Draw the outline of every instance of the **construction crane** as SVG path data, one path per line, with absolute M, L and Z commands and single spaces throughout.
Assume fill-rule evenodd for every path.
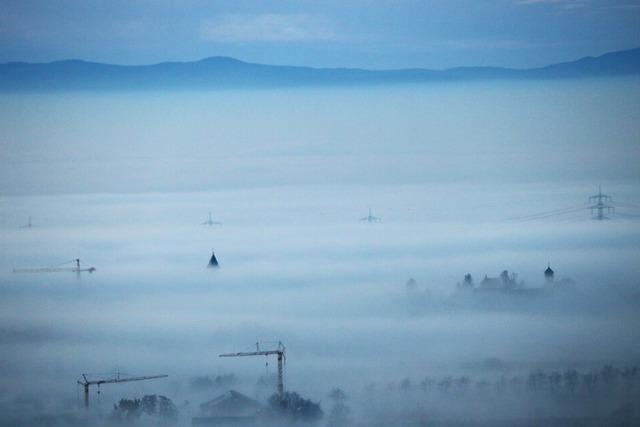
M 80 259 L 76 259 L 74 260 L 68 261 L 55 266 L 42 268 L 37 268 L 13 269 L 13 273 L 39 273 L 62 272 L 67 272 L 67 271 L 79 273 L 86 272 L 92 273 L 96 271 L 95 267 L 82 268 Z M 69 267 L 62 267 L 68 264 L 71 264 L 75 262 L 75 266 Z
M 369 223 L 378 222 L 382 221 L 381 220 L 381 218 L 373 216 L 372 215 L 372 211 L 370 207 L 369 210 L 367 217 L 360 218 L 360 221 L 365 221 Z
M 121 378 L 118 372 L 115 377 L 106 379 L 91 380 L 87 379 L 86 375 L 82 373 L 83 380 L 78 380 L 77 383 L 83 386 L 84 390 L 84 400 L 85 408 L 89 409 L 89 385 L 97 385 L 98 387 L 102 384 L 106 384 L 127 382 L 147 380 L 161 378 L 165 378 L 169 375 L 157 375 L 147 376 L 129 377 Z
M 260 350 L 259 343 L 256 342 L 256 352 L 244 352 L 220 354 L 219 357 L 233 357 L 256 356 L 262 356 L 277 355 L 278 367 L 278 376 L 277 391 L 280 399 L 283 399 L 284 394 L 283 373 L 283 366 L 285 362 L 285 348 L 283 344 L 279 341 L 276 349 L 272 350 Z
M 604 213 L 615 213 L 615 207 L 611 204 L 613 200 L 611 196 L 602 193 L 601 186 L 599 186 L 599 190 L 598 194 L 589 197 L 589 202 L 593 204 L 588 208 L 591 210 L 591 214 L 594 219 L 601 220 L 610 219 Z

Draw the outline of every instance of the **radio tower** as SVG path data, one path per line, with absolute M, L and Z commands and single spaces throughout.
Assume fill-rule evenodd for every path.
M 610 219 L 604 214 L 615 213 L 615 208 L 612 204 L 612 197 L 608 195 L 602 193 L 600 184 L 598 194 L 589 197 L 589 203 L 593 203 L 588 207 L 591 211 L 592 218 L 599 220 Z

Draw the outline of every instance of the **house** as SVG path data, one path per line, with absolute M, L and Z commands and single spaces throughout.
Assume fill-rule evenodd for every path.
M 197 426 L 213 426 L 222 425 L 226 426 L 231 425 L 250 426 L 255 424 L 257 414 L 265 408 L 260 402 L 250 398 L 245 395 L 234 390 L 231 390 L 211 400 L 200 405 L 201 416 L 192 418 L 192 425 Z
M 545 280 L 548 282 L 553 282 L 554 280 L 554 272 L 551 268 L 549 263 L 547 268 L 544 272 Z
M 499 277 L 491 278 L 486 275 L 480 284 L 479 289 L 486 290 L 509 290 L 518 289 L 523 287 L 523 283 L 517 281 L 517 276 L 514 272 L 510 274 L 507 270 L 504 270 Z

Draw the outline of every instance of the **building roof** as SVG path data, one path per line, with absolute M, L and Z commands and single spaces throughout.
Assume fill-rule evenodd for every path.
M 503 282 L 500 278 L 490 277 L 489 277 L 485 275 L 485 277 L 481 282 L 479 287 L 486 288 L 496 289 L 504 287 L 504 283 Z
M 215 254 L 212 250 L 212 254 L 209 262 L 208 267 L 218 268 L 219 266 L 219 264 L 216 257 L 215 258 Z
M 223 417 L 243 417 L 255 415 L 263 406 L 261 403 L 242 394 L 234 390 L 229 390 L 229 391 L 207 402 L 201 404 L 200 408 L 202 412 L 210 416 Z
M 554 271 L 550 268 L 550 263 L 544 273 L 546 277 L 547 276 L 551 276 L 554 275 Z

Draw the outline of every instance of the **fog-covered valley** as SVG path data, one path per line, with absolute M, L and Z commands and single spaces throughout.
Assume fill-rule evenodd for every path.
M 202 404 L 232 388 L 263 403 L 275 390 L 276 358 L 219 358 L 217 354 L 273 347 L 280 340 L 286 347 L 285 388 L 322 405 L 324 425 L 513 425 L 571 419 L 594 423 L 637 420 L 639 346 L 640 272 L 640 86 L 637 78 L 542 82 L 487 82 L 325 90 L 307 89 L 209 92 L 6 94 L 0 95 L 0 240 L 0 420 L 7 425 L 104 425 L 120 399 L 156 394 L 169 397 L 179 411 L 178 425 L 189 425 Z M 536 296 L 465 292 L 457 286 L 469 272 L 478 284 L 485 276 L 496 277 L 504 270 L 517 273 L 524 289 L 548 289 Z M 81 376 L 108 377 L 118 372 L 134 375 L 168 374 L 169 378 L 91 387 L 91 410 L 83 410 Z M 608 221 L 593 221 L 587 202 L 600 185 L 617 209 Z M 14 269 L 49 267 L 77 258 L 96 272 L 14 273 Z M 543 274 L 549 262 L 562 286 L 549 285 Z M 221 267 L 206 268 L 213 248 Z M 381 222 L 360 221 L 370 210 Z M 210 211 L 219 225 L 202 225 Z M 598 386 L 588 386 L 591 373 L 599 378 Z M 330 393 L 340 387 L 346 397 Z

